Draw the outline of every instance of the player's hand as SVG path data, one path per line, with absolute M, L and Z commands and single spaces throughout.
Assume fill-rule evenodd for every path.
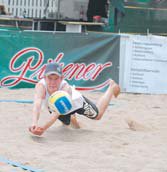
M 29 131 L 35 135 L 41 136 L 44 132 L 44 128 L 36 126 L 31 126 L 30 128 L 29 126 Z

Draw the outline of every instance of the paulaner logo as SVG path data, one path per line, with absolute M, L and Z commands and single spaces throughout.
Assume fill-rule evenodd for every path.
M 2 78 L 0 85 L 3 87 L 13 87 L 17 85 L 21 82 L 31 83 L 33 84 L 37 83 L 37 81 L 43 78 L 43 75 L 47 64 L 43 64 L 44 59 L 44 55 L 42 51 L 40 49 L 33 47 L 29 47 L 24 49 L 23 49 L 15 54 L 11 59 L 9 63 L 9 70 L 14 74 Z M 63 74 L 65 79 L 70 80 L 74 79 L 74 80 L 78 81 L 82 80 L 87 81 L 92 81 L 96 80 L 96 79 L 103 70 L 112 66 L 112 62 L 110 61 L 103 64 L 89 63 L 90 64 L 80 63 L 69 63 L 65 65 L 62 61 L 63 57 L 64 57 L 64 53 L 60 52 L 55 58 L 56 59 L 49 59 L 48 62 L 53 62 L 53 61 L 57 62 L 61 64 L 63 68 Z M 91 87 L 76 87 L 77 89 L 82 90 L 92 90 L 99 89 L 106 86 L 108 84 L 109 80 L 106 81 L 102 83 L 102 84 Z

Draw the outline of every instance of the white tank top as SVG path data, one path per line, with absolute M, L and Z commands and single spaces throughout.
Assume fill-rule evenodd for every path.
M 75 88 L 74 87 L 70 87 L 72 88 L 72 108 L 68 113 L 72 112 L 83 107 L 83 105 L 84 99 L 82 95 L 79 91 L 75 90 Z M 41 83 L 45 88 L 45 97 L 43 101 L 43 106 L 47 107 L 48 109 L 48 99 L 50 95 L 47 89 L 47 87 L 44 77 L 43 79 L 38 82 Z M 59 88 L 58 89 L 58 90 L 62 90 L 62 89 L 65 83 L 66 85 L 67 81 L 63 80 L 62 81 Z

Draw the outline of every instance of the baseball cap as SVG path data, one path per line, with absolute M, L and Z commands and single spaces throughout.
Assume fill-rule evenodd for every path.
M 51 74 L 55 74 L 59 76 L 62 76 L 62 68 L 58 63 L 54 62 L 50 63 L 49 62 L 46 66 L 46 67 L 44 75 L 47 76 Z

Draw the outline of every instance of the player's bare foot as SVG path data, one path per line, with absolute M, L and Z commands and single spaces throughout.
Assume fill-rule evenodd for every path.
M 110 89 L 112 89 L 113 94 L 116 98 L 120 93 L 120 87 L 119 86 L 115 81 L 111 80 L 110 83 Z

